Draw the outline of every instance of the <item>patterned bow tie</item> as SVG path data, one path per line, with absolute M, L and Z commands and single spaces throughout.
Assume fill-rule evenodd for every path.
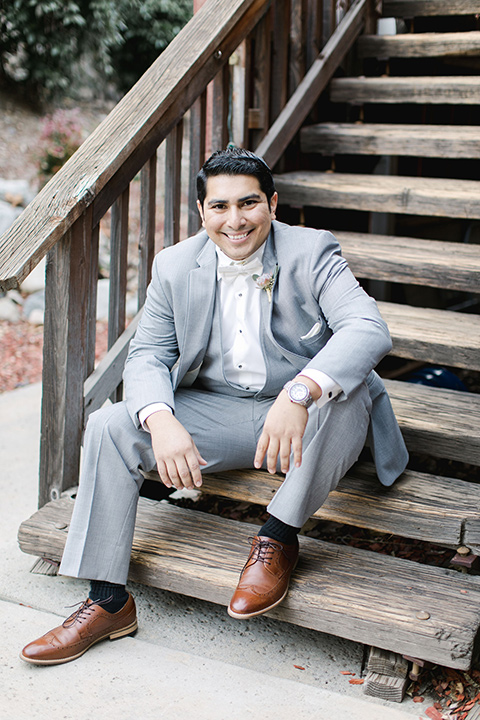
M 222 278 L 225 282 L 230 283 L 234 281 L 237 276 L 241 275 L 250 276 L 254 274 L 261 274 L 263 269 L 261 259 L 255 258 L 245 263 L 238 263 L 230 265 L 219 266 L 217 270 L 217 277 Z

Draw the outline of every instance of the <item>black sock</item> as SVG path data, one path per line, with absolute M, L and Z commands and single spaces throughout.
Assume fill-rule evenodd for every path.
M 102 608 L 111 613 L 115 613 L 122 609 L 128 600 L 128 594 L 124 585 L 110 583 L 105 581 L 92 580 L 89 596 L 92 601 L 102 601 Z
M 265 536 L 282 543 L 289 544 L 293 544 L 300 529 L 284 523 L 273 516 L 270 516 L 266 522 L 261 528 L 258 533 L 259 536 Z

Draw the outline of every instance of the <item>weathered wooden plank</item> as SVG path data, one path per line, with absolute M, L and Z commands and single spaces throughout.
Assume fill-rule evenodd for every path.
M 378 302 L 379 309 L 389 328 L 393 343 L 392 354 L 400 357 L 414 359 L 436 364 L 480 370 L 480 316 L 435 309 L 415 307 L 386 302 Z
M 43 357 L 43 385 L 41 431 L 39 501 L 40 506 L 52 499 L 58 498 L 63 489 L 77 483 L 83 420 L 83 385 L 87 372 L 88 295 L 90 288 L 88 271 L 92 246 L 92 213 L 89 209 L 72 227 L 61 242 L 50 252 L 47 260 L 45 302 L 45 335 Z
M 181 185 L 181 167 L 183 135 L 183 121 L 180 121 L 169 135 L 166 142 L 165 163 L 165 203 L 164 226 L 164 239 L 163 246 L 168 247 L 179 242 L 180 236 Z
M 269 613 L 271 617 L 380 647 L 459 669 L 468 669 L 471 663 L 474 643 L 480 621 L 480 583 L 478 578 L 389 556 L 300 537 L 301 555 L 288 596 L 282 604 Z M 131 580 L 226 605 L 235 587 L 248 550 L 248 536 L 255 532 L 255 526 L 145 500 L 140 498 L 130 573 Z M 65 497 L 49 505 L 20 526 L 19 545 L 26 552 L 60 560 L 67 531 L 55 529 L 55 524 L 69 523 L 73 500 Z
M 466 392 L 461 392 L 391 380 L 384 380 L 389 393 L 394 411 L 408 446 L 412 450 L 436 456 L 473 464 L 480 465 L 480 395 Z
M 139 311 L 143 307 L 146 297 L 146 290 L 151 278 L 151 270 L 155 249 L 156 205 L 156 183 L 157 155 L 155 152 L 141 171 L 141 192 L 140 215 L 139 254 L 138 279 L 138 307 Z
M 390 77 L 378 77 L 336 78 L 331 81 L 330 88 L 330 101 L 335 102 L 343 102 L 352 104 L 377 103 L 449 104 L 464 105 L 472 104 L 476 105 L 480 103 L 480 76 L 449 76 L 411 77 Z
M 2 238 L 0 257 L 0 289 L 11 289 L 19 284 L 92 202 L 99 206 L 93 221 L 95 225 L 125 186 L 137 173 L 223 64 L 268 8 L 269 0 L 211 0 L 201 8 L 136 84 L 92 134 L 70 160 L 41 191 Z M 219 60 L 215 55 L 219 48 L 223 54 Z M 143 152 L 145 142 L 148 147 L 147 155 Z M 112 194 L 110 184 L 116 187 Z
M 275 181 L 281 203 L 304 206 L 318 206 L 336 208 L 345 208 L 366 211 L 474 219 L 480 219 L 480 183 L 476 181 L 434 178 L 314 172 L 315 171 L 300 171 L 275 176 Z
M 87 309 L 87 329 L 85 355 L 86 361 L 86 375 L 88 375 L 93 371 L 95 363 L 96 335 L 97 294 L 99 271 L 99 238 L 100 228 L 98 224 L 92 231 L 90 255 L 90 264 L 87 270 L 89 277 L 88 302 Z
M 477 509 L 480 501 L 480 486 L 456 479 L 406 470 L 392 487 L 386 488 L 379 483 L 373 464 L 362 463 L 354 466 L 329 495 L 323 506 L 313 514 L 315 518 L 433 543 L 455 548 L 466 543 L 476 553 L 480 551 L 480 517 Z M 202 493 L 251 504 L 267 505 L 283 481 L 283 477 L 252 469 L 203 474 Z M 160 482 L 158 472 L 145 473 L 146 478 Z M 464 531 L 464 523 L 469 527 L 468 544 Z
M 270 110 L 271 61 L 271 35 L 272 19 L 271 12 L 268 12 L 258 25 L 253 35 L 254 45 L 253 74 L 253 83 L 251 103 L 249 110 L 249 124 L 251 142 L 250 146 L 256 146 L 264 136 L 269 126 Z M 252 115 L 252 123 L 250 120 Z
M 229 66 L 227 65 L 222 67 L 215 77 L 212 83 L 211 130 L 211 152 L 217 151 L 225 148 L 229 140 L 228 133 L 228 117 L 229 107 L 230 81 Z
M 356 0 L 324 47 L 306 75 L 266 135 L 256 149 L 257 154 L 264 158 L 271 167 L 275 165 L 307 116 L 316 99 L 325 88 L 340 62 L 350 49 L 361 31 L 365 20 L 367 0 Z
M 480 159 L 480 129 L 476 126 L 412 125 L 395 124 L 323 123 L 303 128 L 300 135 L 302 152 L 308 153 L 315 152 L 326 155 L 339 154 L 353 154 L 459 158 Z
M 419 57 L 476 56 L 480 54 L 480 31 L 471 31 L 469 32 L 441 33 L 408 33 L 389 36 L 383 35 L 366 35 L 360 36 L 357 42 L 358 53 L 360 57 Z
M 270 112 L 271 122 L 275 121 L 285 106 L 288 96 L 288 74 L 289 36 L 290 28 L 286 18 L 290 18 L 291 10 L 291 0 L 279 0 L 272 5 L 273 18 L 272 57 L 271 74 L 272 78 L 271 83 Z
M 127 268 L 128 244 L 129 198 L 129 188 L 127 188 L 113 205 L 111 218 L 110 253 L 110 283 L 109 306 L 108 340 L 109 349 L 116 341 L 125 328 L 126 310 Z
M 383 13 L 384 17 L 405 17 L 447 15 L 463 15 L 478 14 L 479 10 L 478 0 L 384 0 L 383 5 Z
M 102 359 L 94 370 L 84 382 L 84 422 L 85 424 L 89 414 L 95 410 L 99 409 L 121 383 L 124 365 L 128 352 L 129 344 L 136 330 L 142 312 L 141 310 L 129 324 L 126 329 Z
M 190 142 L 189 165 L 188 196 L 188 235 L 191 236 L 197 232 L 200 226 L 200 219 L 196 203 L 197 199 L 196 181 L 196 177 L 205 160 L 206 126 L 206 92 L 204 92 L 191 108 L 190 115 Z
M 477 292 L 480 287 L 480 247 L 474 244 L 456 243 L 397 236 L 375 235 L 342 231 L 333 231 L 341 246 L 343 254 L 357 277 L 434 287 L 467 292 Z

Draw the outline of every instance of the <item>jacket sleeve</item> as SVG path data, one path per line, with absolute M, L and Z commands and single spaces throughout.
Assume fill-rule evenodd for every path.
M 338 243 L 331 233 L 322 233 L 321 251 L 312 253 L 308 274 L 311 290 L 331 334 L 327 341 L 319 351 L 308 363 L 306 367 L 318 369 L 324 372 L 337 382 L 344 391 L 336 398 L 341 401 L 354 389 L 365 380 L 381 359 L 391 350 L 392 344 L 387 326 L 381 316 L 376 303 L 361 287 L 353 275 L 341 253 Z
M 169 300 L 169 284 L 166 278 L 161 277 L 162 268 L 159 255 L 156 256 L 152 270 L 152 279 L 148 289 L 146 301 L 141 319 L 135 335 L 131 342 L 123 376 L 127 408 L 136 426 L 139 427 L 138 412 L 150 403 L 163 402 L 174 408 L 174 396 L 171 378 L 171 371 L 178 358 L 179 350 L 171 300 Z

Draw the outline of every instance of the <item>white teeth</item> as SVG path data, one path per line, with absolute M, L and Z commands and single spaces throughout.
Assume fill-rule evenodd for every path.
M 249 234 L 249 232 L 247 232 L 241 235 L 233 235 L 227 234 L 227 237 L 232 240 L 241 240 L 246 238 Z

